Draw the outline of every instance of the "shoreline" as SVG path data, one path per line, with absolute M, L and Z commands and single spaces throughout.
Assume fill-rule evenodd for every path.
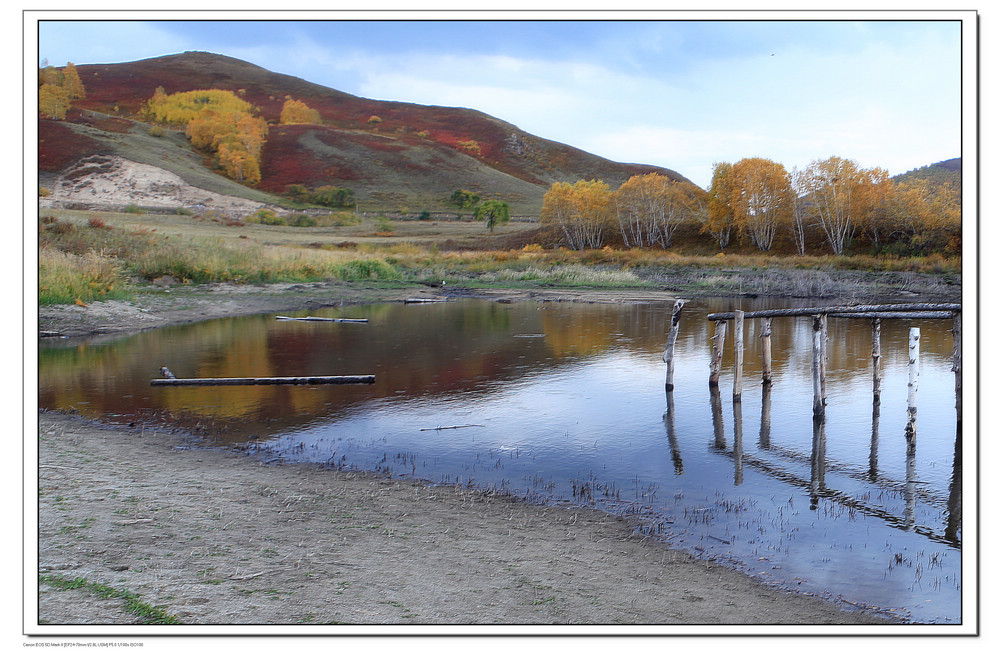
M 528 625 L 627 626 L 690 626 L 689 635 L 722 625 L 758 626 L 773 634 L 788 626 L 906 625 L 904 618 L 767 585 L 749 575 L 634 534 L 626 520 L 592 509 L 539 506 L 486 492 L 300 464 L 265 464 L 241 452 L 203 448 L 170 426 L 116 426 L 45 410 L 39 413 L 39 615 L 42 631 L 78 626 L 137 624 L 143 621 L 115 598 L 97 600 L 86 588 L 60 589 L 67 578 L 129 591 L 186 625 L 229 625 L 330 626 L 323 634 L 337 634 L 337 625 L 367 626 L 397 624 L 445 626 Z M 321 283 L 252 286 L 215 285 L 143 295 L 138 300 L 40 308 L 38 329 L 67 337 L 129 332 L 239 314 L 290 312 L 351 304 L 471 297 L 511 303 L 526 300 L 622 303 L 669 302 L 683 294 L 643 289 L 449 289 L 420 286 L 392 287 Z

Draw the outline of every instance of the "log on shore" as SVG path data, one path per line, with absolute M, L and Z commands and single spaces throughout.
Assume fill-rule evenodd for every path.
M 232 378 L 173 378 L 153 379 L 149 382 L 151 386 L 237 386 L 260 385 L 312 385 L 335 384 L 374 384 L 376 375 L 348 375 L 346 376 L 318 376 L 284 377 Z

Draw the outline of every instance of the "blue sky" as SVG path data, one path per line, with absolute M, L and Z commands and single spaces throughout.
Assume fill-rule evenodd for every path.
M 100 14 L 83 13 L 90 20 L 38 22 L 38 58 L 55 65 L 122 62 L 195 49 L 223 54 L 359 96 L 424 104 L 472 107 L 509 122 L 530 133 L 575 146 L 612 160 L 668 166 L 707 188 L 714 163 L 756 156 L 773 159 L 792 169 L 834 155 L 857 160 L 862 166 L 886 168 L 893 174 L 962 154 L 962 25 L 953 14 L 877 13 L 822 14 L 837 20 L 800 20 L 812 14 L 780 14 L 781 20 L 726 20 L 726 14 L 704 14 L 713 20 L 674 20 L 668 11 L 647 20 L 530 20 L 532 14 L 512 15 L 520 20 L 376 20 L 103 21 Z

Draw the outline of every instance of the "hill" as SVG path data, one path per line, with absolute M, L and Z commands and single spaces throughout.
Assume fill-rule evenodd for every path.
M 960 189 L 962 170 L 962 158 L 953 158 L 914 169 L 893 177 L 894 182 L 912 182 L 920 180 L 924 180 L 934 184 L 950 184 Z
M 62 121 L 39 120 L 39 161 L 42 184 L 91 155 L 114 156 L 170 171 L 192 186 L 259 202 L 274 202 L 289 184 L 330 185 L 352 189 L 362 209 L 402 211 L 455 211 L 447 200 L 457 188 L 509 202 L 513 214 L 537 216 L 545 193 L 553 182 L 602 179 L 614 188 L 633 175 L 656 172 L 677 180 L 688 181 L 676 171 L 648 165 L 613 162 L 567 145 L 532 135 L 477 110 L 365 99 L 287 75 L 275 73 L 241 60 L 204 52 L 189 52 L 126 63 L 76 66 L 87 92 Z M 210 163 L 188 145 L 182 133 L 173 129 L 155 137 L 140 119 L 140 111 L 159 86 L 169 93 L 212 88 L 232 91 L 255 106 L 271 126 L 262 155 L 261 181 L 253 188 L 237 184 L 210 170 Z M 278 125 L 280 113 L 286 98 L 300 100 L 320 113 L 321 125 Z

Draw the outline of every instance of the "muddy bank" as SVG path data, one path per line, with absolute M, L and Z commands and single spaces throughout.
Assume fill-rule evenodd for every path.
M 283 633 L 314 625 L 325 635 L 354 626 L 391 624 L 504 626 L 527 624 L 609 626 L 693 626 L 696 633 L 721 625 L 814 626 L 889 623 L 887 618 L 807 595 L 780 591 L 749 577 L 636 536 L 624 520 L 585 509 L 540 507 L 460 487 L 436 486 L 302 465 L 266 464 L 239 453 L 193 448 L 184 435 L 151 427 L 114 428 L 55 412 L 39 414 L 39 625 L 57 634 L 67 626 L 139 624 L 144 616 L 118 597 L 100 598 L 96 590 L 110 587 L 133 595 L 140 605 L 183 625 L 154 627 L 157 635 L 189 625 L 287 626 Z M 64 589 L 69 580 L 82 580 L 78 588 Z
M 829 272 L 807 271 L 747 271 L 736 273 L 695 269 L 657 279 L 655 287 L 626 289 L 541 287 L 537 288 L 471 288 L 445 285 L 434 287 L 418 284 L 390 286 L 330 281 L 313 283 L 251 284 L 155 285 L 128 301 L 100 301 L 82 305 L 63 305 L 40 307 L 38 313 L 38 333 L 44 337 L 69 337 L 93 334 L 127 332 L 229 316 L 296 311 L 374 302 L 401 302 L 408 299 L 482 298 L 513 302 L 528 300 L 609 303 L 671 302 L 678 297 L 760 295 L 779 297 L 810 297 L 831 305 L 896 301 L 961 302 L 961 285 L 940 276 L 849 271 Z

